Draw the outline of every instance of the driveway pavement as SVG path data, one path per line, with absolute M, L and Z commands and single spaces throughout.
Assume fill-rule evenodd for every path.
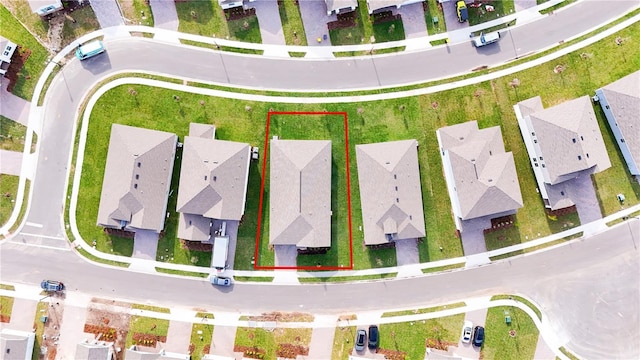
M 0 329 L 6 328 L 21 331 L 32 331 L 34 322 L 37 303 L 36 301 L 19 298 L 14 298 L 14 302 L 9 323 L 0 323 Z
M 542 337 L 543 336 L 538 336 L 538 341 L 534 355 L 534 359 L 539 360 L 555 360 L 556 356 L 552 350 L 551 350 Z
M 171 320 L 169 326 L 166 343 L 164 345 L 164 349 L 168 352 L 172 352 L 184 354 L 188 353 L 190 341 L 192 327 L 192 323 L 188 322 L 178 321 Z
M 285 41 L 278 6 L 276 0 L 256 0 L 249 5 L 255 9 L 258 20 L 263 44 L 268 44 L 285 45 Z
M 137 258 L 146 259 L 155 261 L 158 243 L 158 234 L 152 231 L 140 230 L 135 231 L 134 246 L 132 257 Z
M 447 2 L 442 3 L 442 5 L 444 16 L 444 23 L 445 21 L 447 31 L 449 32 L 460 29 L 468 28 L 469 26 L 468 22 L 460 23 L 457 18 L 456 1 L 452 0 Z
M 583 172 L 581 175 L 564 183 L 568 196 L 575 202 L 581 224 L 585 224 L 602 218 L 602 214 L 601 211 L 595 190 L 590 174 Z
M 117 4 L 116 0 L 91 0 L 90 2 L 93 9 L 95 13 L 101 28 L 105 28 L 115 26 L 124 25 L 124 20 L 118 4 Z
M 0 90 L 0 111 L 0 115 L 4 116 L 21 124 L 27 126 L 28 122 L 30 103 L 27 101 L 7 91 L 8 82 L 7 79 L 2 79 Z
M 92 339 L 94 338 L 93 334 L 84 333 L 84 326 L 86 319 L 86 315 L 87 311 L 86 307 L 81 307 L 65 304 L 64 307 L 63 318 L 60 327 L 60 333 L 59 344 L 57 350 L 57 359 L 76 359 L 76 348 L 78 343 L 86 339 Z
M 237 237 L 239 222 L 237 221 L 226 221 L 226 235 L 229 236 L 228 252 L 227 261 L 227 269 L 234 269 L 234 263 L 236 246 L 237 242 Z M 217 221 L 214 221 L 214 226 L 216 226 Z
M 470 343 L 463 343 L 460 336 L 457 348 L 454 350 L 455 354 L 467 359 L 479 359 L 480 355 L 480 349 L 474 346 Z M 487 309 L 480 310 L 472 311 L 466 313 L 465 321 L 471 321 L 474 327 L 477 326 L 482 326 L 484 327 L 486 319 L 487 313 Z M 460 334 L 461 336 L 462 329 L 460 329 Z
M 486 247 L 483 230 L 491 227 L 490 217 L 483 217 L 479 218 L 461 221 L 461 235 L 464 253 L 465 256 L 486 252 Z
M 154 27 L 170 30 L 177 31 L 179 23 L 174 0 L 150 0 L 150 4 L 152 11 L 154 22 Z
M 233 326 L 215 326 L 212 338 L 212 341 L 210 349 L 210 354 L 225 356 L 235 358 L 235 355 L 233 351 L 235 342 L 237 327 Z
M 16 151 L 0 150 L 0 174 L 5 174 L 19 176 L 21 168 L 22 162 L 23 153 Z
M 427 28 L 425 19 L 425 15 L 422 2 L 412 4 L 403 6 L 399 9 L 396 10 L 396 13 L 401 15 L 406 39 L 427 36 Z
M 514 0 L 515 12 L 521 11 L 532 7 L 534 7 L 538 4 L 536 0 Z
M 332 327 L 328 328 L 313 328 L 309 348 L 309 355 L 304 359 L 315 360 L 331 359 L 335 333 L 335 328 Z M 323 320 L 319 318 L 325 318 L 332 321 L 337 321 L 336 316 L 316 315 L 315 320 Z
M 336 20 L 337 16 L 333 14 L 329 16 L 326 15 L 326 5 L 324 1 L 299 1 L 299 7 L 307 39 L 307 44 L 310 46 L 331 46 L 327 24 L 328 22 Z M 327 40 L 317 41 L 317 38 L 321 38 L 325 35 L 327 36 Z
M 419 255 L 417 243 L 417 239 L 404 239 L 395 242 L 395 246 L 397 261 L 397 266 L 416 264 L 420 263 L 419 259 Z
M 295 245 L 279 245 L 274 247 L 275 257 L 275 266 L 297 266 L 297 249 Z

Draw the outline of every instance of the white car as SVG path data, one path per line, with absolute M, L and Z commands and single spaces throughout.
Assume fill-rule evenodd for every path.
M 465 321 L 463 326 L 462 335 L 462 342 L 464 343 L 468 343 L 471 341 L 473 329 L 473 323 L 470 321 Z

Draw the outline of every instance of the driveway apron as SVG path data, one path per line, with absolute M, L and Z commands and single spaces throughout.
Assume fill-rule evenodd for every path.
M 152 11 L 154 23 L 154 27 L 160 28 L 168 30 L 177 31 L 179 23 L 174 0 L 150 0 L 150 4 Z
M 63 317 L 60 328 L 60 333 L 62 334 L 59 339 L 58 352 L 58 359 L 76 359 L 76 345 L 86 339 L 90 340 L 95 337 L 91 334 L 84 333 L 84 326 L 86 319 L 87 308 L 83 307 L 79 307 L 66 304 L 64 308 Z
M 326 15 L 326 5 L 324 1 L 315 0 L 316 1 L 303 0 L 298 3 L 307 39 L 307 44 L 310 46 L 331 46 L 327 24 L 328 22 L 336 20 L 337 16 L 333 14 L 329 16 Z M 326 34 L 327 40 L 323 39 Z M 320 43 L 316 40 L 320 38 Z
M 124 21 L 119 6 L 115 0 L 91 0 L 91 6 L 95 13 L 101 28 L 124 25 Z
M 22 152 L 14 151 L 0 150 L 0 174 L 3 174 L 19 176 L 21 168 L 22 163 L 23 153 Z
M 514 4 L 515 10 L 516 12 L 524 10 L 533 7 L 537 6 L 537 1 L 535 0 L 514 0 Z
M 212 341 L 210 350 L 210 354 L 225 356 L 227 356 L 235 358 L 234 349 L 235 339 L 236 335 L 237 327 L 229 326 L 215 326 L 212 338 Z
M 332 354 L 332 349 L 334 341 L 335 332 L 335 328 L 313 328 L 312 333 L 311 340 L 309 346 L 309 353 L 306 359 L 313 360 L 319 360 L 330 359 Z
M 0 90 L 0 115 L 4 116 L 21 124 L 27 126 L 29 118 L 29 109 L 30 103 L 27 101 L 7 91 L 8 81 L 3 79 Z
M 158 240 L 158 234 L 152 231 L 141 230 L 137 230 L 135 233 L 133 254 L 132 257 L 136 258 L 152 260 L 156 259 L 157 246 Z
M 395 241 L 395 246 L 397 262 L 397 266 L 410 265 L 419 263 L 419 255 L 417 243 L 417 239 L 404 239 Z
M 401 15 L 406 39 L 408 39 L 427 36 L 427 30 L 424 12 L 422 2 L 420 2 L 400 7 L 396 12 Z
M 285 41 L 278 6 L 276 0 L 257 0 L 250 4 L 255 10 L 258 18 L 262 40 L 263 44 L 285 45 Z
M 188 322 L 177 321 L 171 320 L 169 326 L 167 336 L 167 340 L 164 345 L 164 349 L 168 352 L 182 353 L 183 354 L 188 352 L 190 341 L 192 327 L 192 323 Z

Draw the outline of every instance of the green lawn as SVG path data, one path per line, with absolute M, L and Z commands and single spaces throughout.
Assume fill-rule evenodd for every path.
M 508 359 L 519 360 L 534 359 L 535 350 L 537 345 L 539 332 L 532 319 L 523 311 L 515 307 L 493 307 L 488 310 L 485 325 L 485 339 L 482 349 L 482 357 L 486 359 L 493 359 L 497 360 Z M 507 325 L 505 321 L 505 311 L 511 318 L 511 325 Z
M 17 151 L 22 152 L 24 148 L 24 144 L 26 133 L 26 126 L 19 123 L 10 119 L 0 115 L 0 149 L 4 150 Z
M 375 24 L 372 23 L 372 18 L 368 15 L 366 1 L 360 0 L 358 9 L 356 11 L 357 14 L 355 27 L 331 30 L 329 33 L 332 45 L 347 45 L 388 42 L 392 41 L 405 40 L 405 35 L 404 28 L 402 20 L 396 20 Z M 378 53 L 382 53 L 380 50 Z
M 68 19 L 64 22 L 64 26 L 62 32 L 63 41 L 62 42 L 62 47 L 66 46 L 76 39 L 86 34 L 100 29 L 100 25 L 91 6 L 85 6 L 69 14 L 75 21 L 74 23 Z
M 332 351 L 332 360 L 348 360 L 351 353 L 352 353 L 355 339 L 356 331 L 356 326 L 350 327 L 336 327 L 335 331 L 334 340 Z
M 287 45 L 294 45 L 307 46 L 306 36 L 299 7 L 292 1 L 280 1 L 278 5 L 283 32 L 285 37 L 285 41 Z
M 251 348 L 257 348 L 256 351 L 265 353 L 263 359 L 275 359 L 280 345 L 285 344 L 298 345 L 308 347 L 311 340 L 312 329 L 308 328 L 302 329 L 276 328 L 273 332 L 258 328 L 252 328 L 238 327 L 236 333 L 235 346 Z
M 469 25 L 471 26 L 479 24 L 509 15 L 515 12 L 514 0 L 501 0 L 497 1 L 486 1 L 482 2 L 483 6 L 475 8 L 467 5 L 469 16 Z M 494 7 L 495 11 L 490 12 L 486 10 L 485 5 L 487 4 Z
M 201 323 L 194 323 L 192 326 L 192 330 L 190 340 L 190 345 L 193 345 L 193 349 L 191 352 L 191 360 L 200 360 L 204 354 L 205 355 L 209 353 L 206 348 L 209 348 L 211 345 L 212 335 L 214 330 L 214 326 L 209 324 Z
M 446 26 L 445 22 L 444 13 L 442 9 L 442 5 L 436 0 L 425 0 L 428 6 L 425 12 L 425 19 L 427 27 L 427 33 L 430 35 L 441 33 L 446 31 Z M 434 22 L 434 17 L 437 17 L 438 22 Z
M 10 318 L 12 313 L 12 309 L 14 301 L 14 297 L 0 296 L 0 314 L 3 318 L 5 317 Z
M 45 66 L 45 62 L 49 56 L 48 52 L 10 12 L 2 5 L 0 5 L 0 35 L 12 41 L 20 46 L 19 51 L 30 50 L 31 54 L 27 60 L 24 67 L 21 69 L 18 80 L 13 90 L 13 94 L 25 99 L 31 100 L 36 83 Z M 24 2 L 28 8 L 28 4 Z
M 380 335 L 380 349 L 400 352 L 406 354 L 404 359 L 424 359 L 425 355 L 427 342 L 457 345 L 460 333 L 464 320 L 465 314 L 459 314 L 446 317 L 410 322 L 386 324 L 379 325 Z
M 4 174 L 0 174 L 0 196 L 1 194 L 0 203 L 0 226 L 5 224 L 9 219 L 14 208 L 18 189 L 19 180 L 19 176 L 16 176 Z
M 175 3 L 179 21 L 178 31 L 198 35 L 211 36 L 219 38 L 226 38 L 230 35 L 225 16 L 222 9 L 215 0 L 200 0 L 198 1 L 181 1 Z
M 49 302 L 39 302 L 38 301 L 34 319 L 35 335 L 34 347 L 33 347 L 32 360 L 36 360 L 40 359 L 40 349 L 42 338 L 44 331 L 44 324 L 41 320 L 42 316 L 49 316 Z
M 133 333 L 139 333 L 155 335 L 160 336 L 167 336 L 170 320 L 145 317 L 137 316 L 131 316 L 130 327 L 127 335 L 126 344 L 126 348 L 130 348 L 134 344 L 133 337 Z
M 128 20 L 126 24 L 139 25 L 144 25 L 152 27 L 154 26 L 154 21 L 151 7 L 148 0 L 118 0 L 123 13 L 124 18 Z
M 373 24 L 373 32 L 377 43 L 386 42 L 405 40 L 405 35 L 404 28 L 402 20 L 392 20 L 394 21 L 382 22 L 384 23 Z
M 228 25 L 229 33 L 232 40 L 236 40 L 245 42 L 256 43 L 262 43 L 259 25 L 257 16 L 252 16 L 237 20 L 229 20 Z

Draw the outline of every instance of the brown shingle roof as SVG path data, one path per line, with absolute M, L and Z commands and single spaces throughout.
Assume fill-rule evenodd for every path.
M 480 130 L 476 121 L 467 122 L 438 129 L 437 134 L 443 160 L 443 165 L 450 192 L 454 215 L 463 220 L 466 220 L 515 210 L 523 206 L 523 202 L 519 185 L 512 152 L 505 153 L 500 127 L 493 127 Z
M 152 230 L 159 232 L 163 229 L 177 141 L 177 135 L 170 133 L 128 126 L 113 124 L 112 127 L 98 214 L 98 225 L 117 228 L 121 228 L 121 221 L 126 223 L 127 228 Z
M 365 244 L 370 245 L 383 244 L 395 240 L 425 237 L 425 229 L 421 188 L 417 152 L 417 140 L 398 141 L 360 145 L 356 145 L 356 151 Z
M 269 196 L 270 206 L 269 238 L 270 244 L 279 245 L 295 245 L 300 248 L 307 247 L 331 247 L 331 142 L 326 140 L 272 140 L 270 144 L 270 192 Z

